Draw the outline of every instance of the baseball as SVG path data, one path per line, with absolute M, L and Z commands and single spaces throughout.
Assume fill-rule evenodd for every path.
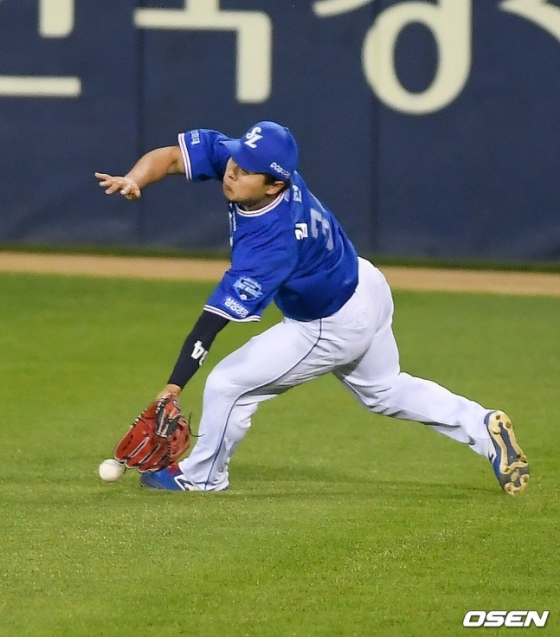
M 101 479 L 105 481 L 112 482 L 117 481 L 123 474 L 125 470 L 125 466 L 113 459 L 106 459 L 100 464 L 99 469 L 99 475 Z

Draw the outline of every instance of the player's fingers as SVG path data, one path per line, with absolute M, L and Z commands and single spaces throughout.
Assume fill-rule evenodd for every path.
M 128 199 L 134 200 L 140 198 L 140 190 L 137 185 L 137 184 L 132 181 L 128 180 L 123 180 L 120 189 L 120 194 L 124 196 Z
M 129 183 L 128 183 L 123 180 L 120 184 L 120 194 L 124 196 L 131 194 L 135 188 L 133 184 Z
M 103 173 L 95 172 L 95 176 L 100 180 L 99 185 L 106 189 L 106 194 L 110 195 L 118 191 L 123 196 L 130 200 L 135 200 L 140 198 L 141 196 L 140 190 L 136 184 L 125 178 L 121 177 L 115 177 L 111 175 Z
M 108 186 L 106 192 L 106 194 L 112 194 L 118 190 L 120 189 L 121 185 L 117 180 L 114 180 L 110 182 L 107 182 Z
M 103 179 L 103 180 L 99 182 L 99 186 L 107 189 L 107 194 L 111 194 L 116 191 L 119 187 L 119 184 L 115 182 L 116 181 L 112 178 L 107 178 L 109 179 Z
M 95 172 L 95 177 L 99 179 L 99 185 L 102 187 L 106 187 L 110 185 L 114 182 L 115 178 L 112 176 L 107 174 L 99 173 Z

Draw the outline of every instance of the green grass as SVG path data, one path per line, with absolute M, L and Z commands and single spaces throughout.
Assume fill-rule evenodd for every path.
M 371 416 L 330 375 L 261 405 L 252 428 L 231 462 L 232 490 L 221 494 L 163 493 L 140 490 L 137 474 L 130 471 L 116 484 L 101 483 L 96 470 L 133 419 L 164 384 L 180 347 L 211 289 L 209 285 L 2 274 L 0 278 L 0 462 L 0 637 L 215 637 L 371 637 L 434 637 L 470 634 L 461 621 L 469 609 L 551 610 L 546 629 L 525 628 L 521 634 L 560 634 L 560 577 L 558 458 L 559 447 L 560 299 L 458 294 L 396 293 L 395 331 L 400 345 L 403 370 L 435 380 L 490 407 L 504 408 L 515 421 L 517 434 L 532 464 L 532 479 L 525 495 L 512 499 L 500 491 L 489 464 L 466 448 L 416 424 Z M 200 415 L 200 396 L 206 374 L 219 359 L 279 317 L 271 308 L 260 325 L 232 325 L 219 336 L 203 368 L 183 392 L 182 405 Z M 483 635 L 501 635 L 505 629 L 485 629 Z

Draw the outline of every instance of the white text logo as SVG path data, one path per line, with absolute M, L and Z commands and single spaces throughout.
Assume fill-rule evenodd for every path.
M 245 318 L 248 314 L 248 310 L 242 305 L 229 296 L 223 304 L 233 312 L 242 318 Z
M 287 178 L 289 178 L 291 174 L 291 173 L 286 170 L 277 163 L 275 162 L 274 162 L 270 164 L 270 168 L 274 170 L 283 176 Z
M 468 611 L 465 616 L 463 622 L 463 626 L 468 628 L 489 627 L 529 627 L 532 623 L 537 627 L 545 627 L 549 615 L 549 611 L 543 611 L 541 615 L 536 611 L 522 611 L 518 610 L 506 611 L 478 611 Z

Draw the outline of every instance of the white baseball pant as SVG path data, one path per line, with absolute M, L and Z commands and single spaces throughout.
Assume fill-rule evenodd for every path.
M 196 443 L 189 457 L 180 463 L 180 468 L 197 490 L 221 491 L 229 486 L 228 465 L 232 454 L 251 426 L 251 418 L 260 402 L 273 398 L 291 388 L 330 372 L 340 380 L 365 408 L 375 413 L 422 423 L 453 439 L 470 445 L 474 451 L 488 458 L 491 442 L 483 420 L 488 410 L 475 402 L 458 395 L 431 381 L 411 376 L 400 371 L 398 349 L 392 330 L 393 303 L 390 289 L 383 274 L 368 261 L 359 259 L 359 283 L 354 294 L 342 308 L 330 317 L 307 322 L 285 319 L 254 338 L 222 360 L 208 376 L 203 397 L 203 411 Z

